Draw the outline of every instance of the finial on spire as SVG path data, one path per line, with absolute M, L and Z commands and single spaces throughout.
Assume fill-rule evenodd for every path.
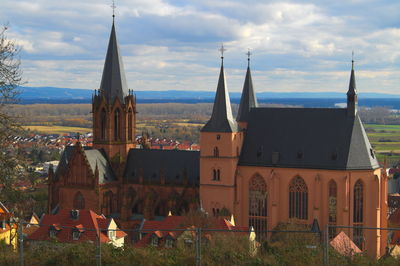
M 115 15 L 115 8 L 116 10 L 115 0 L 113 0 L 112 3 L 111 7 L 113 12 L 112 18 L 113 16 L 113 21 L 114 23 Z
M 352 52 L 352 69 L 354 69 L 354 49 Z
M 250 48 L 248 48 L 248 52 L 246 54 L 248 57 L 247 61 L 248 59 L 248 66 L 249 68 L 250 61 L 250 57 L 252 53 L 250 52 Z
M 224 46 L 222 42 L 221 47 L 219 50 L 221 53 L 221 58 L 223 62 L 224 56 L 224 51 L 226 51 L 226 48 L 225 50 Z

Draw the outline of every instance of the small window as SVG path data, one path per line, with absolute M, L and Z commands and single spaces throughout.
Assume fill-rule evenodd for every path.
M 214 147 L 214 157 L 219 157 L 219 151 L 218 147 Z
M 157 247 L 159 242 L 159 238 L 155 235 L 152 235 L 151 240 L 151 245 Z
M 170 238 L 172 237 L 167 237 L 165 243 L 165 247 L 168 248 L 172 248 L 174 244 L 174 239 Z
M 117 233 L 113 230 L 110 230 L 108 233 L 109 239 L 115 239 L 115 233 Z
M 372 158 L 375 158 L 374 152 L 372 148 L 370 148 L 370 154 Z
M 213 169 L 213 180 L 217 180 L 217 173 L 216 169 Z
M 217 179 L 215 180 L 220 181 L 220 171 L 218 168 L 217 173 Z
M 77 230 L 73 230 L 72 233 L 72 239 L 75 240 L 79 240 L 80 236 L 81 233 Z
M 219 140 L 220 140 L 221 136 L 220 134 L 217 134 L 216 139 Z

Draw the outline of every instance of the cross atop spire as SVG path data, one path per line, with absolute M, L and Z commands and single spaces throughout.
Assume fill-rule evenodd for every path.
M 115 15 L 115 8 L 116 10 L 115 0 L 113 0 L 112 3 L 111 7 L 113 12 L 112 18 L 113 16 L 113 21 L 114 23 Z
M 250 52 L 250 48 L 248 48 L 248 52 L 246 54 L 248 58 L 247 61 L 248 59 L 248 66 L 249 68 L 250 61 L 250 57 L 252 53 Z
M 352 52 L 352 69 L 354 69 L 354 49 Z
M 358 103 L 358 97 L 356 87 L 355 75 L 354 64 L 354 51 L 352 51 L 352 65 L 350 78 L 349 87 L 347 94 L 347 107 L 349 116 L 353 116 L 357 113 Z
M 226 50 L 224 47 L 223 43 L 222 42 L 221 47 L 219 50 L 221 53 L 221 58 L 223 62 L 224 57 L 224 53 Z

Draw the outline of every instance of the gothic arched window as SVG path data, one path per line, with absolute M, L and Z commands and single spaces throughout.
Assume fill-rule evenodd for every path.
M 213 180 L 216 181 L 217 179 L 217 170 L 215 169 L 213 169 Z
M 336 225 L 337 221 L 337 185 L 335 181 L 334 180 L 330 180 L 328 184 L 328 221 L 330 225 Z M 334 238 L 336 235 L 336 228 L 332 227 L 329 227 L 329 235 L 330 239 Z
M 218 168 L 217 173 L 216 180 L 219 181 L 220 181 L 220 171 Z
M 353 205 L 354 203 L 353 214 L 353 225 L 356 226 L 362 227 L 363 225 L 363 215 L 364 217 L 363 202 L 364 198 L 363 196 L 364 186 L 362 181 L 360 180 L 359 180 L 355 183 L 354 188 L 354 198 Z M 363 230 L 359 228 L 357 230 L 356 227 L 353 231 L 353 240 L 356 245 L 361 249 L 362 249 L 363 241 Z
M 219 151 L 218 147 L 214 147 L 214 157 L 219 157 Z
M 308 190 L 307 186 L 305 182 L 301 177 L 297 176 L 298 177 L 293 178 L 289 185 L 289 218 L 295 218 L 305 220 L 307 220 L 308 216 Z
M 81 192 L 79 190 L 75 195 L 74 197 L 73 206 L 74 209 L 85 209 L 85 200 Z
M 100 125 L 101 129 L 101 140 L 105 140 L 106 138 L 107 117 L 105 109 L 102 109 L 101 114 L 101 121 Z
M 266 232 L 261 232 L 267 230 L 267 187 L 266 183 L 261 175 L 257 174 L 250 179 L 249 184 L 249 227 L 253 227 L 256 232 L 257 237 L 262 239 L 266 234 Z
M 133 127 L 132 128 L 133 123 L 133 113 L 131 108 L 129 108 L 128 115 L 128 140 L 132 140 L 132 136 L 133 132 L 132 133 Z
M 103 194 L 103 206 L 105 210 L 106 215 L 109 215 L 115 212 L 117 210 L 114 210 L 113 201 L 114 196 L 112 191 L 109 190 Z
M 114 140 L 119 140 L 120 138 L 120 110 L 118 109 L 116 109 L 114 115 Z

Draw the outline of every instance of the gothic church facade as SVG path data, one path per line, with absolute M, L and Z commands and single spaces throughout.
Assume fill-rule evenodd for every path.
M 249 65 L 247 70 L 237 118 L 233 117 L 224 71 L 223 58 L 211 117 L 200 133 L 200 152 L 190 151 L 171 151 L 136 149 L 136 98 L 127 86 L 113 23 L 100 89 L 95 94 L 92 101 L 94 143 L 93 148 L 82 147 L 79 143 L 75 147 L 66 147 L 57 170 L 49 173 L 49 211 L 59 208 L 91 209 L 124 221 L 155 218 L 166 215 L 170 210 L 174 214 L 181 214 L 192 208 L 202 207 L 210 215 L 233 215 L 238 226 L 252 226 L 258 231 L 273 229 L 278 223 L 292 221 L 302 224 L 317 223 L 323 231 L 327 224 L 347 226 L 387 227 L 387 178 L 379 165 L 358 114 L 358 98 L 355 79 L 354 66 L 352 66 L 347 97 L 347 108 L 272 108 L 258 107 Z M 386 233 L 379 230 L 339 229 L 331 228 L 329 233 L 332 237 L 341 230 L 345 231 L 360 248 L 375 256 L 383 255 L 386 244 Z

